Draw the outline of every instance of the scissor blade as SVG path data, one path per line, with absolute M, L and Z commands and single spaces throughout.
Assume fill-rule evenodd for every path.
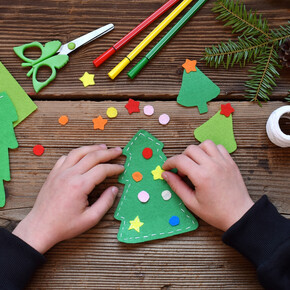
M 61 46 L 57 53 L 62 55 L 66 55 L 75 50 L 81 46 L 90 42 L 100 37 L 114 29 L 114 25 L 111 23 L 84 35 L 72 41 Z

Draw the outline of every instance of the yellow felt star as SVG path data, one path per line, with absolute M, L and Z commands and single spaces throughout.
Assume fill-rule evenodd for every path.
M 139 216 L 138 216 L 132 221 L 130 221 L 130 225 L 131 224 L 128 230 L 134 229 L 138 232 L 140 232 L 140 227 L 143 226 L 144 223 L 140 221 Z
M 157 169 L 152 170 L 151 172 L 153 176 L 154 181 L 155 180 L 159 179 L 163 180 L 162 176 L 161 176 L 164 171 L 159 165 L 155 168 Z
M 192 61 L 188 59 L 186 59 L 186 61 L 182 66 L 186 71 L 186 73 L 188 73 L 192 71 L 196 71 L 196 65 L 197 61 L 195 60 Z
M 97 129 L 104 130 L 104 126 L 107 124 L 108 120 L 104 119 L 100 116 L 97 116 L 99 117 L 92 120 L 94 124 L 94 129 Z
M 83 83 L 84 88 L 85 87 L 86 87 L 90 85 L 95 85 L 94 78 L 95 75 L 94 74 L 90 74 L 87 72 L 85 72 L 81 78 L 78 79 Z

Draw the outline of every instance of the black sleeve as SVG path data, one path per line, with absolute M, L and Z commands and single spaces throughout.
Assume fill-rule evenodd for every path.
M 250 210 L 237 222 L 224 233 L 223 240 L 226 244 L 234 248 L 249 259 L 256 267 L 259 280 L 262 286 L 266 289 L 274 290 L 285 289 L 290 290 L 290 221 L 279 214 L 277 210 L 269 200 L 265 194 L 260 200 L 256 202 Z
M 14 290 L 23 289 L 29 281 L 31 277 L 34 273 L 37 268 L 45 262 L 44 256 L 42 255 L 22 240 L 16 236 L 4 229 L 0 227 L 0 290 Z

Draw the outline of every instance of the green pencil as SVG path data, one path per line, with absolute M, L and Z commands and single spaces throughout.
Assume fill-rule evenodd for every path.
M 129 71 L 127 75 L 132 79 L 136 77 L 139 72 L 146 66 L 149 61 L 153 59 L 156 54 L 165 46 L 178 31 L 182 28 L 199 9 L 204 5 L 207 0 L 198 0 L 192 8 L 174 25 L 158 43 L 150 50 L 144 58 L 140 61 Z

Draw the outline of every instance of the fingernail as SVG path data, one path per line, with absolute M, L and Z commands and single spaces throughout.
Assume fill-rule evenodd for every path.
M 107 148 L 106 144 L 101 144 L 99 145 L 102 149 L 106 149 Z
M 164 172 L 162 173 L 162 177 L 165 181 L 166 180 L 168 179 L 168 175 Z
M 116 150 L 121 152 L 122 150 L 122 148 L 120 147 L 115 147 L 115 151 Z
M 112 192 L 115 196 L 118 192 L 118 188 L 116 187 L 112 187 Z

